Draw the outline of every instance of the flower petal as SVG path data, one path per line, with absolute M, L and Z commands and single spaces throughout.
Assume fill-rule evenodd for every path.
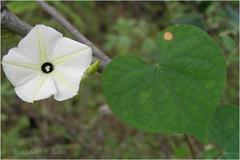
M 4 56 L 2 61 L 3 69 L 3 70 L 7 77 L 14 86 L 20 85 L 29 79 L 35 76 L 39 73 L 40 69 L 39 65 L 35 64 L 35 62 L 28 58 L 24 56 L 19 48 L 13 48 L 9 50 L 8 54 Z
M 56 89 L 53 81 L 50 77 L 50 76 L 42 74 L 40 74 L 29 80 L 25 83 L 19 86 L 15 87 L 16 94 L 17 94 L 19 98 L 20 98 L 24 101 L 28 102 L 32 102 L 35 100 L 39 100 L 47 98 L 54 94 L 56 94 Z
M 71 98 L 76 95 L 79 88 L 79 86 L 75 86 L 71 83 L 73 82 L 68 79 L 70 78 L 65 77 L 62 72 L 58 71 L 55 70 L 53 74 L 54 76 L 52 77 L 55 83 L 56 88 L 57 92 L 54 96 L 55 99 L 59 101 L 65 100 L 69 98 Z
M 73 40 L 64 37 L 57 43 L 56 47 L 53 52 L 53 53 L 50 58 L 54 62 L 58 64 L 61 63 L 63 63 L 68 60 L 76 57 L 82 55 L 84 59 L 84 55 L 85 56 L 90 57 L 92 56 L 91 48 L 83 44 Z M 82 62 L 85 60 L 83 59 L 83 60 L 79 61 Z
M 34 95 L 34 101 L 37 100 L 39 100 L 47 98 L 57 93 L 56 87 L 54 82 L 52 78 L 48 77 L 47 78 L 42 84 L 43 85 L 39 87 L 38 90 L 34 90 L 36 91 Z
M 61 33 L 58 32 L 54 29 L 50 27 L 43 25 L 36 25 L 27 35 L 27 36 L 22 39 L 19 44 L 18 47 L 24 51 L 27 56 L 36 62 L 40 62 L 41 63 L 47 60 L 47 59 L 53 51 L 58 41 L 63 37 Z

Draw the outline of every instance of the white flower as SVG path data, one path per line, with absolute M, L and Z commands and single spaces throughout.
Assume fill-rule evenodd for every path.
M 78 93 L 80 82 L 85 70 L 90 66 L 92 59 L 92 52 L 90 47 L 65 37 L 54 29 L 43 25 L 36 25 L 28 34 L 28 35 L 21 40 L 17 47 L 9 50 L 8 54 L 4 56 L 2 61 L 3 69 L 7 77 L 15 87 L 16 94 L 24 101 L 30 102 L 47 98 L 53 95 L 56 100 L 62 101 L 72 97 Z

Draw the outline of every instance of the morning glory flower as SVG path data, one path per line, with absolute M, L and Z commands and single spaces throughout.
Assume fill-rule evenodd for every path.
M 53 28 L 43 25 L 36 25 L 20 42 L 17 47 L 10 49 L 7 55 L 4 56 L 2 62 L 3 70 L 10 81 L 15 87 L 15 91 L 18 97 L 20 97 L 23 101 L 30 102 L 47 98 L 53 95 L 56 100 L 61 101 L 72 97 L 76 95 L 79 89 L 80 82 L 86 70 L 90 65 L 92 60 L 92 52 L 90 47 L 65 37 Z

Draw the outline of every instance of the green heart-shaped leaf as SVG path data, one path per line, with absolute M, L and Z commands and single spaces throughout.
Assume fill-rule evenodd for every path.
M 239 159 L 239 108 L 236 106 L 228 105 L 230 106 L 224 106 L 218 107 L 209 126 L 208 138 L 210 142 L 217 144 L 222 150 L 223 148 L 223 154 L 221 158 L 228 159 Z
M 218 103 L 224 84 L 226 72 L 223 54 L 221 50 L 212 38 L 211 38 L 203 31 L 195 27 L 187 25 L 176 25 L 168 28 L 159 34 L 157 42 L 158 44 L 158 51 L 156 61 L 158 63 L 150 64 L 138 58 L 128 55 L 121 56 L 114 59 L 106 67 L 103 74 L 103 86 L 105 95 L 112 110 L 121 120 L 136 128 L 143 130 L 152 132 L 171 133 L 188 133 L 193 135 L 202 140 L 204 140 L 208 125 Z

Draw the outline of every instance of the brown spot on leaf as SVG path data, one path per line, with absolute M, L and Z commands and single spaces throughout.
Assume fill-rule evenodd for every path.
M 171 32 L 165 32 L 164 35 L 164 39 L 169 41 L 173 39 L 173 36 Z

